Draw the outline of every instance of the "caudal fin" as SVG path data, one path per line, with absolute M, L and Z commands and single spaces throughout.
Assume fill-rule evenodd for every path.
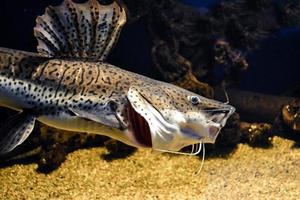
M 66 0 L 59 6 L 54 7 L 49 6 L 43 15 L 38 17 L 36 21 L 36 26 L 34 29 L 35 36 L 38 41 L 38 52 L 42 55 L 50 57 L 82 58 L 96 60 L 104 60 L 117 40 L 122 27 L 126 21 L 126 14 L 124 9 L 122 6 L 115 2 L 109 5 L 102 5 L 96 0 L 89 0 L 85 3 L 80 4 L 75 3 L 71 0 Z
M 29 136 L 32 131 L 33 130 L 36 118 L 33 116 L 24 112 L 20 112 L 22 113 L 17 114 L 9 119 L 0 129 L 0 155 L 2 155 L 11 151 L 19 145 L 24 142 L 27 137 Z

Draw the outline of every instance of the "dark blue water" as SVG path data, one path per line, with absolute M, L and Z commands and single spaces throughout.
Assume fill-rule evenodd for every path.
M 242 80 L 239 87 L 247 90 L 277 94 L 283 94 L 290 90 L 296 86 L 300 86 L 300 26 L 295 28 L 282 30 L 271 37 L 260 42 L 260 48 L 248 54 L 248 59 L 250 66 L 249 70 L 242 74 Z M 37 15 L 41 15 L 47 5 L 59 4 L 62 0 L 45 0 L 41 1 L 33 0 L 2 0 L 0 8 L 0 46 L 30 51 L 35 51 L 36 43 L 33 33 L 33 28 L 35 24 L 35 19 Z M 151 38 L 142 20 L 132 26 L 125 27 L 122 33 L 119 41 L 110 58 L 110 62 L 117 65 L 121 63 L 123 68 L 127 69 L 159 79 L 161 79 L 160 75 L 153 65 L 151 58 Z M 185 0 L 186 3 L 200 9 L 202 7 L 208 7 L 218 0 Z
M 221 1 L 219 0 L 183 0 L 183 2 L 187 4 L 197 8 L 202 7 L 209 7 L 217 2 Z
M 259 49 L 252 52 L 247 56 L 250 66 L 249 70 L 243 73 L 240 85 L 240 88 L 247 90 L 259 92 L 264 92 L 274 94 L 284 94 L 291 91 L 296 87 L 300 87 L 300 25 L 294 28 L 289 28 L 281 30 L 270 38 L 261 41 Z M 197 8 L 206 7 L 210 7 L 221 0 L 203 0 L 199 1 L 195 0 L 183 0 L 187 4 Z

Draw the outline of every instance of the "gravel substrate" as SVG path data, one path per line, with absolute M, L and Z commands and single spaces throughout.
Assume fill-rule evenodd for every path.
M 275 137 L 273 142 L 274 146 L 268 149 L 254 148 L 242 144 L 238 146 L 237 150 L 226 158 L 207 158 L 200 176 L 195 176 L 194 173 L 200 163 L 200 158 L 196 157 L 184 156 L 156 153 L 149 150 L 139 150 L 127 158 L 110 161 L 105 160 L 100 156 L 106 153 L 106 148 L 96 148 L 81 150 L 69 154 L 66 161 L 56 170 L 49 174 L 37 173 L 37 164 L 18 164 L 0 169 L 0 199 L 76 199 L 80 200 L 89 199 L 204 199 L 299 199 L 300 195 L 300 148 L 293 143 L 295 142 Z

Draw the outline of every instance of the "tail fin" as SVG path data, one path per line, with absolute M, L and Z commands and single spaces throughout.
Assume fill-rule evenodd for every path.
M 38 17 L 36 21 L 36 26 L 34 30 L 35 36 L 38 41 L 38 52 L 42 55 L 50 57 L 84 58 L 95 60 L 104 60 L 117 40 L 121 29 L 126 21 L 126 14 L 124 9 L 119 4 L 115 2 L 109 5 L 102 5 L 96 0 L 88 0 L 86 3 L 80 4 L 75 3 L 70 0 L 66 0 L 59 6 L 55 7 L 49 6 L 43 15 Z

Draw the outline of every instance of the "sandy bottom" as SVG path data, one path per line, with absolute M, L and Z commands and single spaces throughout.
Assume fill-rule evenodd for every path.
M 105 148 L 95 148 L 77 151 L 70 154 L 60 168 L 49 174 L 38 173 L 36 169 L 38 164 L 16 165 L 0 169 L 0 199 L 128 199 L 253 199 L 299 199 L 300 195 L 300 148 L 294 146 L 294 142 L 274 137 L 273 147 L 268 149 L 254 148 L 242 144 L 238 146 L 237 150 L 226 158 L 207 158 L 203 170 L 198 177 L 193 174 L 201 161 L 198 157 L 182 156 L 155 153 L 150 150 L 139 150 L 127 158 L 114 160 L 109 162 L 100 157 L 107 152 Z

